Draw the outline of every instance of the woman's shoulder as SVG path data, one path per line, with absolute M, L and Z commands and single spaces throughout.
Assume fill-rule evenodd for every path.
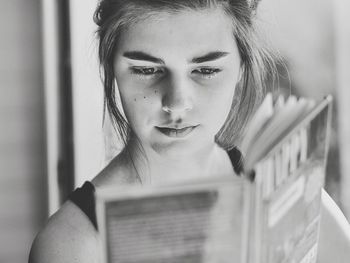
M 73 197 L 64 203 L 60 209 L 55 214 L 51 216 L 43 229 L 39 232 L 34 241 L 31 250 L 29 260 L 30 263 L 51 262 L 71 262 L 74 258 L 74 262 L 97 262 L 98 257 L 99 237 L 96 228 L 86 212 L 79 205 Z M 118 184 L 133 184 L 138 182 L 137 178 L 130 173 L 119 157 L 114 158 L 88 185 L 97 188 L 107 185 Z M 81 192 L 78 199 L 84 198 L 84 202 L 88 202 L 86 194 L 82 197 Z M 77 196 L 77 190 L 70 197 Z M 86 193 L 81 189 L 85 189 L 83 185 L 79 191 Z
M 71 201 L 67 201 L 54 215 L 50 217 L 45 227 L 39 232 L 34 241 L 31 250 L 29 258 L 29 263 L 52 262 L 52 263 L 59 262 L 97 262 L 99 243 L 98 234 L 94 226 L 84 213 Z

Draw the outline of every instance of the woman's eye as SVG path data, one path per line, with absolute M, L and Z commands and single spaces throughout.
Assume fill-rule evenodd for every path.
M 164 71 L 158 68 L 152 67 L 132 67 L 131 70 L 132 73 L 138 75 L 142 77 L 152 77 L 156 75 L 164 73 L 162 72 Z
M 217 68 L 201 68 L 193 70 L 193 73 L 196 74 L 200 74 L 202 77 L 207 78 L 211 78 L 213 77 L 220 72 L 221 72 L 221 70 Z

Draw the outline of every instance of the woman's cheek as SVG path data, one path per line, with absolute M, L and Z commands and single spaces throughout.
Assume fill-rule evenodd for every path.
M 157 110 L 158 101 L 160 100 L 158 96 L 158 91 L 148 90 L 142 88 L 137 91 L 130 93 L 125 97 L 124 104 L 124 110 L 128 118 L 138 122 L 142 120 L 149 120 L 154 114 Z

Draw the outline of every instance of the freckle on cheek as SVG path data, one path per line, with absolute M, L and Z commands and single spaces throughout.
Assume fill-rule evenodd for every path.
M 144 95 L 144 99 L 146 99 L 146 97 Z
M 137 100 L 135 97 L 134 99 L 135 103 Z

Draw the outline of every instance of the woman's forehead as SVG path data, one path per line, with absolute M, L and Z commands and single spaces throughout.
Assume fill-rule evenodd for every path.
M 130 26 L 122 34 L 119 40 L 117 52 L 141 51 L 157 55 L 167 54 L 171 55 L 170 51 L 186 56 L 187 52 L 190 57 L 196 51 L 199 55 L 212 50 L 221 50 L 227 52 L 232 52 L 236 50 L 236 47 L 233 34 L 233 24 L 231 19 L 221 8 L 212 9 L 186 10 L 171 13 L 163 11 L 146 16 Z

